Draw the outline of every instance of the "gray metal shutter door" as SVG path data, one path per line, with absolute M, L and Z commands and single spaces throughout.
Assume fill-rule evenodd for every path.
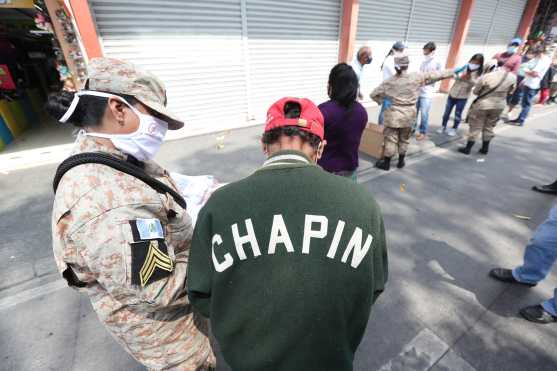
M 341 4 L 339 0 L 304 0 L 300 1 L 288 0 L 283 1 L 267 0 L 247 0 L 247 17 L 249 60 L 249 81 L 250 111 L 258 121 L 264 121 L 268 107 L 277 100 L 285 96 L 308 97 L 317 104 L 327 100 L 327 83 L 330 70 L 338 61 L 339 28 Z
M 411 62 L 410 70 L 418 70 L 423 58 L 423 45 L 429 41 L 434 41 L 437 46 L 436 57 L 444 67 L 452 39 L 455 23 L 460 7 L 460 0 L 420 0 L 410 1 L 398 0 L 385 3 L 375 0 L 363 0 L 360 5 L 356 47 L 366 44 L 372 47 L 374 58 L 373 64 L 365 67 L 361 80 L 361 87 L 365 97 L 382 81 L 382 73 L 380 69 L 386 55 L 395 41 L 405 39 L 408 43 L 408 51 Z
M 466 63 L 474 53 L 483 53 L 486 61 L 490 60 L 496 53 L 505 51 L 508 43 L 516 34 L 527 0 L 481 0 L 476 2 L 472 13 L 470 26 L 465 45 L 461 51 L 459 61 L 460 64 Z
M 382 75 L 381 66 L 387 54 L 395 41 L 405 39 L 412 8 L 410 0 L 394 0 L 387 2 L 389 3 L 376 0 L 360 0 L 355 50 L 354 48 L 354 55 L 362 45 L 367 45 L 371 46 L 373 55 L 373 60 L 371 64 L 364 67 L 364 70 L 360 80 L 360 87 L 365 99 L 369 101 L 369 93 L 382 82 Z
M 191 133 L 220 130 L 232 123 L 245 123 L 247 118 L 246 79 L 242 49 L 242 29 L 240 0 L 214 0 L 199 2 L 172 0 L 153 1 L 149 0 L 91 0 L 90 2 L 101 38 L 105 56 L 128 60 L 158 76 L 167 86 L 168 107 L 187 122 L 183 132 Z
M 489 35 L 488 44 L 507 44 L 516 34 L 516 32 L 520 23 L 527 0 L 500 0 L 495 15 L 495 20 L 494 25 Z
M 423 60 L 423 45 L 430 41 L 435 42 L 437 47 L 435 54 L 436 58 L 444 68 L 454 32 L 455 23 L 460 9 L 460 0 L 416 0 L 410 23 L 408 37 L 409 54 L 413 65 L 411 69 L 418 70 L 420 65 Z

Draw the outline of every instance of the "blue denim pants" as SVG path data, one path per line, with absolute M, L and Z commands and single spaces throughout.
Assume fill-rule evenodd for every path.
M 513 270 L 513 275 L 516 280 L 526 283 L 537 283 L 544 279 L 548 274 L 552 266 L 557 259 L 557 205 L 551 209 L 548 219 L 538 227 L 526 248 L 524 256 L 524 262 L 522 266 L 518 267 Z M 557 287 L 554 292 L 554 297 L 542 303 L 544 309 L 552 315 L 557 316 Z
M 424 135 L 427 134 L 429 123 L 429 114 L 432 102 L 432 98 L 426 97 L 419 97 L 416 105 L 417 109 L 417 115 L 416 120 L 413 127 L 415 131 L 416 129 L 418 120 L 418 116 L 420 116 L 420 121 L 419 132 Z
M 520 114 L 518 118 L 519 123 L 523 125 L 530 111 L 534 97 L 536 96 L 539 90 L 540 89 L 532 89 L 526 86 L 522 86 L 522 109 Z
M 457 129 L 459 126 L 462 119 L 462 113 L 465 107 L 467 102 L 466 98 L 461 99 L 457 98 L 454 98 L 449 95 L 447 101 L 443 118 L 442 124 L 443 128 L 446 128 L 452 110 L 456 105 L 455 113 L 455 117 L 454 122 L 453 129 Z

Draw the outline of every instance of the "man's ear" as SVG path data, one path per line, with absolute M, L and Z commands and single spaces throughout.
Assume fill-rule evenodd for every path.
M 261 141 L 261 147 L 264 154 L 268 155 L 268 148 L 267 144 L 264 143 L 262 139 Z
M 126 113 L 125 110 L 127 107 L 121 100 L 114 98 L 109 98 L 107 105 L 107 111 L 109 111 L 116 122 L 120 123 L 124 123 Z

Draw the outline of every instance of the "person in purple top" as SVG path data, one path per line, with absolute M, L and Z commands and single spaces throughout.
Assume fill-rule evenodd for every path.
M 333 67 L 330 73 L 328 83 L 328 93 L 330 100 L 323 103 L 318 106 L 324 117 L 326 146 L 322 156 L 318 163 L 323 169 L 331 173 L 351 178 L 356 182 L 356 171 L 358 167 L 358 150 L 361 138 L 368 119 L 367 112 L 363 106 L 356 101 L 358 93 L 358 78 L 352 67 L 345 63 L 341 63 Z

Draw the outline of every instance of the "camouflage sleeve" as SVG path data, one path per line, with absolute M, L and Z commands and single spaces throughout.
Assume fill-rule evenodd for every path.
M 421 85 L 428 85 L 444 79 L 450 78 L 454 76 L 454 70 L 450 69 L 446 69 L 448 70 L 434 71 L 421 73 L 422 79 Z
M 384 82 L 374 89 L 370 95 L 370 98 L 376 102 L 380 105 L 383 103 L 383 100 L 385 96 L 385 87 Z
M 96 281 L 114 299 L 139 311 L 151 312 L 174 306 L 182 306 L 187 304 L 185 285 L 187 266 L 187 254 L 175 253 L 182 250 L 183 236 L 191 236 L 191 224 L 185 224 L 180 219 L 178 224 L 184 224 L 178 239 L 175 231 L 167 225 L 157 224 L 158 219 L 133 219 L 129 217 L 137 213 L 129 207 L 120 207 L 104 213 L 92 219 L 70 235 L 73 240 L 80 258 L 87 270 L 93 273 Z M 151 230 L 143 228 L 143 233 L 138 225 L 140 220 L 149 222 L 154 226 Z M 189 235 L 184 230 L 190 228 Z
M 211 236 L 211 219 L 206 210 L 205 206 L 199 214 L 193 236 L 188 271 L 188 296 L 191 303 L 203 316 L 210 318 L 211 293 L 213 273 L 212 250 L 212 240 L 216 238 Z

